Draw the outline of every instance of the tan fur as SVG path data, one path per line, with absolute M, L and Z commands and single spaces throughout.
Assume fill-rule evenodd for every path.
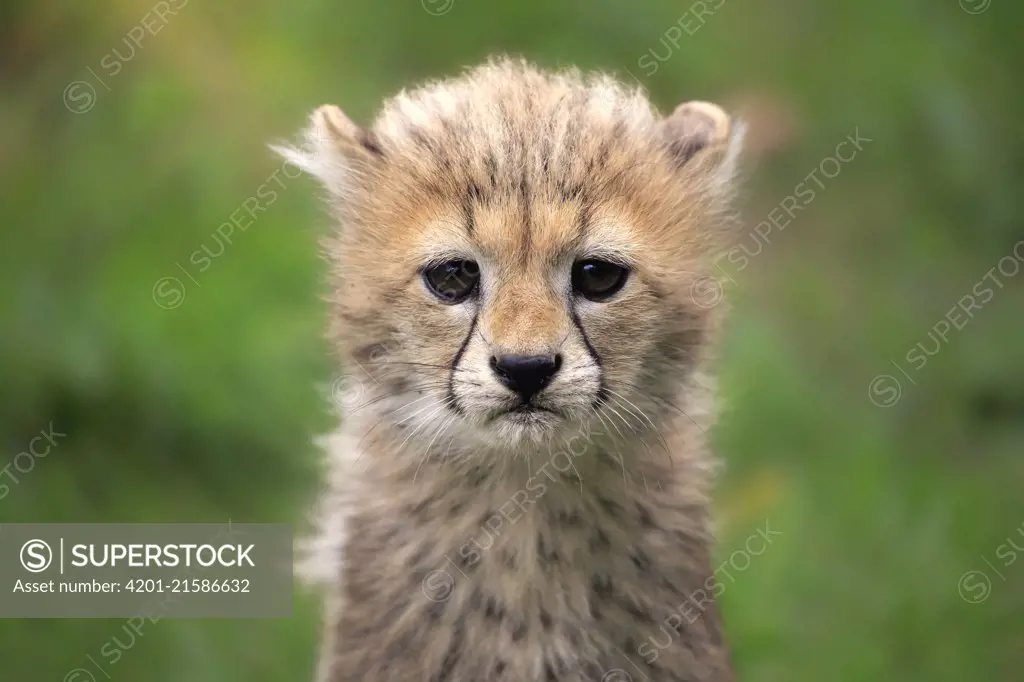
M 704 308 L 691 294 L 731 236 L 731 201 L 741 129 L 714 105 L 694 101 L 661 118 L 644 97 L 607 77 L 544 73 L 522 63 L 503 60 L 392 98 L 369 129 L 361 129 L 334 106 L 317 109 L 304 146 L 279 151 L 323 181 L 340 226 L 326 244 L 332 275 L 330 336 L 349 379 L 341 431 L 326 440 L 330 490 L 323 500 L 320 574 L 330 586 L 320 682 L 679 680 L 718 682 L 732 679 L 714 598 L 708 496 L 714 465 L 705 440 L 712 421 L 710 363 L 721 307 Z M 499 414 L 513 402 L 487 364 L 495 353 L 559 354 L 563 366 L 537 399 L 556 412 L 526 419 Z M 475 260 L 482 271 L 479 295 L 464 303 L 445 306 L 427 291 L 418 272 L 426 263 L 462 258 Z M 631 276 L 616 297 L 600 304 L 573 296 L 569 283 L 571 264 L 589 256 L 629 263 Z M 675 617 L 686 604 L 699 604 L 692 622 Z

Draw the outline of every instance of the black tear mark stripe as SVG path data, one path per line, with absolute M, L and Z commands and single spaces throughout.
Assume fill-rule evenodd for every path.
M 457 414 L 462 415 L 463 411 L 454 392 L 454 377 L 456 371 L 476 328 L 478 317 L 478 311 L 475 311 L 472 320 L 468 333 L 461 344 L 452 360 L 450 373 L 448 383 L 448 396 L 451 407 Z
M 600 356 L 590 340 L 584 328 L 574 305 L 570 303 L 570 312 L 573 323 L 579 332 L 586 348 L 593 361 L 597 365 L 599 372 L 599 386 L 597 396 L 594 402 L 595 409 L 608 400 L 608 392 L 605 382 L 604 370 L 602 361 Z

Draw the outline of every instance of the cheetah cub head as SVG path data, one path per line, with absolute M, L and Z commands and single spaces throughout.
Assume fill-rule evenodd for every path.
M 734 178 L 742 131 L 718 106 L 703 102 L 684 102 L 668 116 L 658 115 L 644 95 L 605 76 L 583 77 L 574 71 L 549 74 L 519 62 L 501 61 L 391 98 L 370 127 L 359 127 L 334 105 L 316 109 L 302 146 L 278 149 L 287 159 L 318 178 L 326 190 L 339 228 L 326 241 L 332 276 L 331 338 L 348 373 L 346 418 L 382 423 L 453 453 L 483 448 L 514 449 L 588 426 L 636 431 L 651 428 L 678 408 L 679 392 L 697 368 L 717 313 L 707 291 L 713 260 L 729 237 Z

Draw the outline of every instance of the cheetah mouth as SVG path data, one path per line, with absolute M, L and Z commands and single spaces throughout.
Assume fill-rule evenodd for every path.
M 545 413 L 556 414 L 555 410 L 542 406 L 530 403 L 523 403 L 507 411 L 507 413 L 514 414 L 530 414 L 543 412 Z
M 509 419 L 520 422 L 535 422 L 553 417 L 557 417 L 561 414 L 555 409 L 531 402 L 520 403 L 512 407 L 498 411 L 491 416 L 491 422 L 500 418 Z

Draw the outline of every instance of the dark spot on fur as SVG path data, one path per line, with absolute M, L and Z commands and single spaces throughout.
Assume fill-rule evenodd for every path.
M 637 503 L 636 506 L 641 526 L 647 529 L 652 529 L 657 527 L 651 514 L 650 510 L 641 503 Z
M 406 393 L 409 389 L 409 383 L 406 378 L 396 377 L 393 379 L 387 380 L 386 384 L 391 395 L 396 395 Z M 416 393 L 420 393 L 422 392 L 417 390 Z
M 387 341 L 366 344 L 357 348 L 353 352 L 353 357 L 365 365 L 371 364 L 388 349 Z M 369 321 L 362 318 L 363 317 L 342 312 L 339 316 L 341 319 L 354 325 L 360 325 L 365 324 Z
M 703 619 L 703 612 L 701 616 L 702 621 L 705 623 L 711 644 L 717 647 L 723 644 L 722 630 L 720 625 L 720 621 L 716 618 Z
M 560 559 L 560 555 L 557 549 L 549 548 L 543 535 L 537 535 L 537 550 L 539 558 L 545 563 L 550 564 L 557 563 Z
M 673 537 L 690 556 L 698 556 L 702 553 L 706 552 L 706 543 L 702 538 L 690 534 L 678 529 L 671 532 Z
M 423 563 L 428 555 L 430 550 L 428 546 L 424 545 L 419 548 L 409 560 L 408 565 L 414 567 Z
M 552 627 L 553 623 L 552 617 L 542 605 L 539 616 L 542 627 L 546 631 L 550 631 Z
M 558 188 L 563 201 L 568 202 L 580 200 L 582 198 L 584 190 L 582 185 L 578 183 L 567 184 L 563 181 Z
M 635 566 L 642 572 L 647 572 L 651 566 L 651 561 L 648 555 L 642 549 L 636 549 L 631 553 L 630 557 Z
M 518 622 L 514 628 L 511 636 L 513 642 L 518 642 L 525 638 L 528 633 L 528 626 L 523 622 Z
M 423 189 L 430 195 L 437 198 L 447 199 L 450 196 L 446 189 L 435 181 L 429 180 L 423 180 Z
M 560 510 L 557 517 L 560 524 L 575 528 L 581 527 L 583 522 L 580 514 L 576 511 L 568 512 Z
M 620 599 L 619 603 L 625 611 L 635 619 L 644 623 L 653 623 L 654 619 L 651 614 L 643 610 L 633 602 L 626 599 Z
M 346 596 L 355 602 L 365 602 L 374 599 L 374 593 L 370 585 L 368 580 L 352 580 L 347 584 L 346 591 Z M 422 579 L 426 577 L 426 571 L 421 569 L 416 577 L 420 578 L 418 584 L 422 583 Z
M 606 550 L 610 548 L 610 542 L 606 533 L 602 529 L 597 529 L 589 541 L 589 547 L 591 551 Z
M 492 596 L 486 596 L 484 604 L 484 614 L 485 618 L 501 623 L 506 616 L 506 612 L 505 608 L 498 599 Z
M 385 530 L 381 531 L 378 536 L 379 542 L 382 546 L 387 544 L 397 535 L 397 531 L 394 527 L 390 527 Z
M 675 596 L 684 596 L 683 590 L 667 578 L 662 577 L 660 581 L 659 585 L 663 588 L 667 590 Z
M 460 569 L 470 569 L 475 565 L 479 558 L 479 554 L 475 551 L 469 554 L 463 554 L 460 550 L 460 557 L 457 564 Z
M 485 164 L 488 174 L 490 186 L 492 191 L 497 188 L 497 163 L 493 151 L 485 157 Z
M 476 202 L 482 202 L 484 199 L 484 194 L 480 186 L 476 182 L 475 180 L 470 180 L 468 186 L 468 194 L 469 198 Z
M 431 600 L 431 604 L 427 608 L 429 618 L 433 621 L 439 621 L 444 613 L 448 599 L 436 601 Z
M 423 516 L 430 506 L 432 506 L 435 501 L 434 497 L 427 497 L 412 507 L 411 514 L 415 516 Z
M 622 506 L 619 503 L 607 498 L 603 496 L 599 496 L 598 501 L 602 508 L 611 516 L 616 518 L 620 516 L 624 510 Z
M 611 597 L 613 593 L 613 589 L 611 580 L 608 576 L 598 575 L 596 574 L 591 577 L 591 590 L 594 595 L 603 599 Z
M 385 651 L 385 655 L 386 659 L 399 659 L 405 655 L 410 647 L 414 646 L 413 641 L 413 632 L 407 631 L 395 639 L 390 643 Z M 373 636 L 371 633 L 369 636 Z
M 501 549 L 501 559 L 504 566 L 511 570 L 517 569 L 517 559 L 514 553 L 507 549 Z
M 451 674 L 458 662 L 461 654 L 462 640 L 462 633 L 457 629 L 452 634 L 451 640 L 440 668 L 436 674 L 431 678 L 431 682 L 444 682 L 450 679 Z
M 468 474 L 468 482 L 474 487 L 480 487 L 487 479 L 487 473 L 481 466 L 477 465 L 471 468 Z M 495 512 L 490 512 L 487 518 L 493 514 Z
M 578 649 L 582 643 L 579 631 L 575 629 L 568 629 L 568 638 L 571 646 Z

